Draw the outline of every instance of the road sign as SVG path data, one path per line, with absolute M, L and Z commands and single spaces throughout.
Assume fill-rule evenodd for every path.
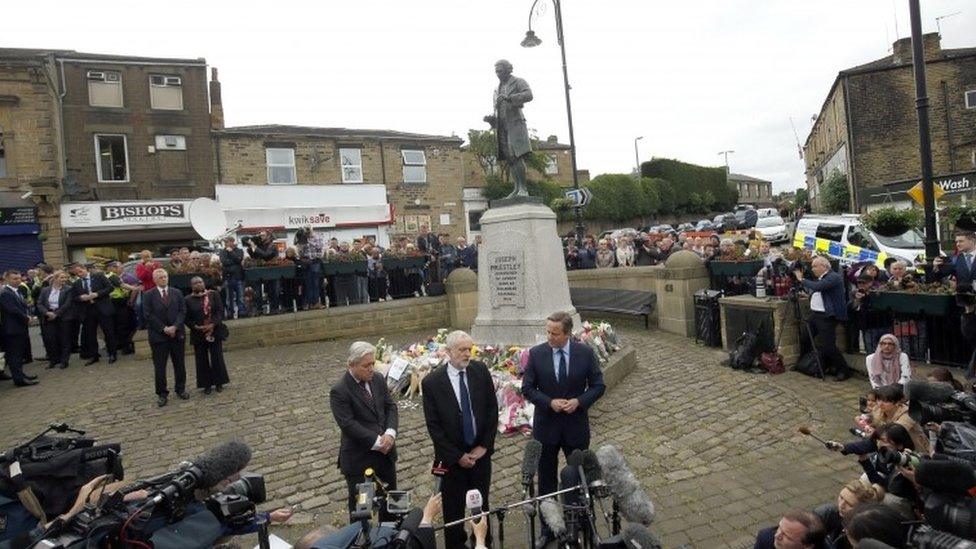
M 922 183 L 919 182 L 906 192 L 912 199 L 920 205 L 924 207 L 924 200 L 922 187 Z M 936 201 L 946 194 L 946 191 L 939 185 L 933 184 L 934 197 Z
M 572 201 L 574 207 L 582 207 L 587 205 L 592 199 L 592 193 L 586 188 L 577 189 L 565 190 L 565 197 Z

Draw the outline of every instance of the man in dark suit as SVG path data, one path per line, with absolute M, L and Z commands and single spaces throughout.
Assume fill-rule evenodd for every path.
M 957 291 L 972 292 L 976 275 L 976 235 L 969 232 L 956 232 L 955 239 L 957 253 L 950 262 L 951 266 L 950 272 L 955 278 Z
M 804 290 L 810 294 L 810 304 L 811 314 L 808 322 L 816 342 L 817 351 L 820 356 L 820 361 L 825 369 L 833 368 L 836 381 L 843 381 L 851 377 L 851 371 L 843 355 L 836 345 L 836 327 L 838 323 L 847 321 L 847 308 L 843 278 L 831 269 L 830 262 L 822 256 L 818 256 L 813 259 L 811 269 L 816 280 L 804 279 L 803 269 L 799 268 L 794 271 Z
M 36 377 L 24 374 L 23 368 L 29 343 L 29 335 L 28 326 L 35 319 L 29 313 L 28 303 L 19 293 L 17 289 L 23 281 L 20 272 L 12 269 L 5 271 L 3 280 L 4 285 L 0 290 L 0 340 L 5 354 L 5 361 L 9 369 L 15 385 L 19 387 L 29 386 L 37 384 Z
M 589 448 L 590 432 L 587 410 L 606 392 L 598 359 L 590 347 L 571 340 L 573 320 L 567 312 L 556 312 L 548 317 L 546 325 L 547 342 L 531 347 L 522 383 L 523 396 L 535 405 L 532 434 L 543 446 L 539 467 L 538 493 L 542 495 L 556 491 L 557 483 L 558 453 L 562 451 L 567 458 L 573 450 Z M 552 539 L 551 533 L 544 525 L 542 545 Z
M 389 394 L 385 377 L 374 373 L 375 347 L 367 342 L 357 341 L 350 346 L 347 362 L 348 369 L 330 391 L 330 405 L 333 416 L 341 431 L 341 437 L 338 466 L 347 481 L 348 495 L 348 507 L 351 513 L 356 507 L 357 485 L 364 482 L 365 469 L 372 468 L 377 478 L 388 485 L 388 489 L 396 489 L 396 474 L 395 465 L 397 454 L 395 446 L 398 424 L 398 407 Z M 380 511 L 381 520 L 391 519 L 385 508 Z
M 153 273 L 153 280 L 156 287 L 143 295 L 143 304 L 147 327 L 147 337 L 151 347 L 154 368 L 155 388 L 158 407 L 167 405 L 169 391 L 167 387 L 166 368 L 167 359 L 172 360 L 175 380 L 175 391 L 182 400 L 189 400 L 189 395 L 185 390 L 186 375 L 185 370 L 185 328 L 186 304 L 181 291 L 168 287 L 168 273 L 162 269 L 156 269 Z
M 77 278 L 71 288 L 77 315 L 81 322 L 81 358 L 86 359 L 85 365 L 90 365 L 100 360 L 96 328 L 101 327 L 110 364 L 117 360 L 114 321 L 114 309 L 109 295 L 115 287 L 103 273 L 93 273 L 85 266 L 76 263 L 73 267 L 73 272 Z
M 41 331 L 49 362 L 49 369 L 57 367 L 64 369 L 68 367 L 71 349 L 72 322 L 74 318 L 73 311 L 73 299 L 67 273 L 61 270 L 56 270 L 51 276 L 51 283 L 40 290 L 36 304 Z
M 465 513 L 465 497 L 468 490 L 478 489 L 483 497 L 482 509 L 489 509 L 489 489 L 491 482 L 491 456 L 493 452 L 498 420 L 498 405 L 494 385 L 487 367 L 482 362 L 470 360 L 473 344 L 471 337 L 463 331 L 454 331 L 447 335 L 446 342 L 449 360 L 447 365 L 439 367 L 425 377 L 422 383 L 423 405 L 427 428 L 434 445 L 435 462 L 447 468 L 441 486 L 444 519 L 445 523 L 461 519 Z M 464 548 L 465 536 L 463 524 L 445 529 L 445 542 L 447 549 Z

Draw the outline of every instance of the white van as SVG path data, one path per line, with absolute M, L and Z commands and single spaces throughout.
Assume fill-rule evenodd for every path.
M 888 256 L 908 261 L 911 265 L 919 256 L 924 257 L 924 236 L 920 231 L 913 229 L 896 237 L 884 237 L 870 231 L 861 223 L 860 216 L 855 214 L 827 215 L 806 214 L 796 224 L 793 240 L 794 247 L 808 249 L 838 259 L 843 265 L 867 260 L 876 261 L 880 266 Z

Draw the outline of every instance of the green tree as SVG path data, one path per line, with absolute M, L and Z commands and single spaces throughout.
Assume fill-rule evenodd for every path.
M 820 209 L 822 213 L 834 214 L 848 212 L 850 207 L 850 193 L 846 175 L 835 169 L 820 186 Z
M 469 148 L 477 160 L 486 178 L 493 175 L 506 179 L 507 163 L 503 162 L 499 163 L 497 157 L 497 144 L 494 130 L 480 130 L 470 129 L 468 133 Z M 546 179 L 550 178 L 545 172 L 548 162 L 548 157 L 542 153 L 534 151 L 525 158 L 527 170 L 533 170 Z
M 694 211 L 697 206 L 690 203 L 692 190 L 699 195 L 698 202 L 705 202 L 704 192 L 711 192 L 714 199 L 711 207 L 720 210 L 731 210 L 738 201 L 738 192 L 728 184 L 725 168 L 700 166 L 671 159 L 661 159 L 657 158 L 641 164 L 641 173 L 643 177 L 659 178 L 669 182 L 674 196 L 674 208 L 667 211 Z
M 795 192 L 795 196 L 793 201 L 793 205 L 794 209 L 801 207 L 807 204 L 809 200 L 807 187 L 800 187 Z

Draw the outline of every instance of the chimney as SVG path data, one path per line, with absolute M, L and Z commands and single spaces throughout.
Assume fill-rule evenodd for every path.
M 224 115 L 222 106 L 221 91 L 221 86 L 218 77 L 218 71 L 216 67 L 211 67 L 211 79 L 209 84 L 211 123 L 212 129 L 224 129 Z
M 941 53 L 940 35 L 937 33 L 928 33 L 922 35 L 923 47 L 923 56 L 926 62 L 930 62 L 940 57 Z M 912 43 L 911 36 L 897 40 L 893 45 L 893 50 L 894 60 L 896 64 L 907 63 L 912 63 Z
M 556 135 L 551 135 L 547 137 L 547 142 L 553 144 L 558 143 L 558 139 Z

